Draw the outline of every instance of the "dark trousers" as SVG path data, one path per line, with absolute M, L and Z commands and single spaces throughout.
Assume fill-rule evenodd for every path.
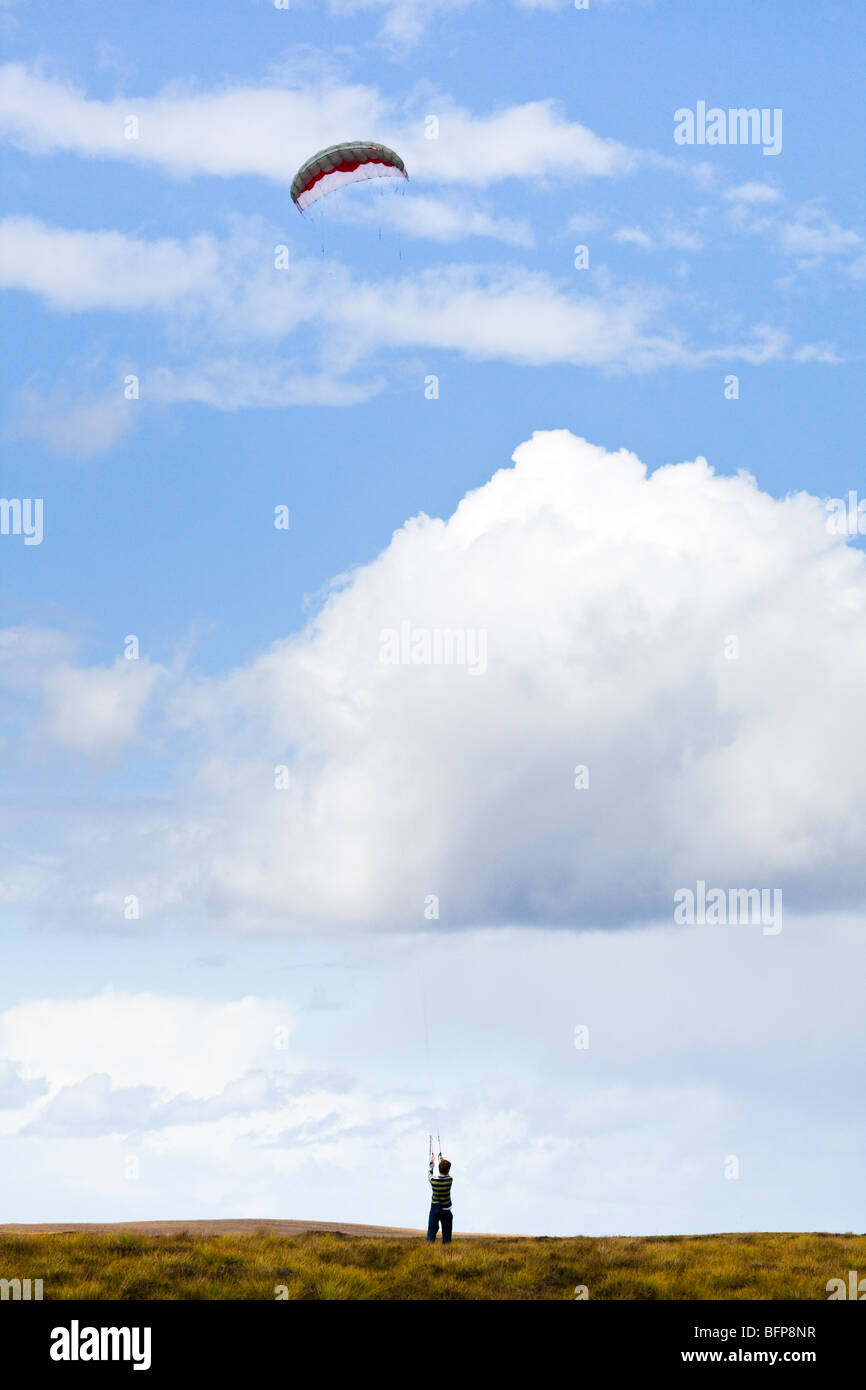
M 452 1227 L 452 1209 L 433 1203 L 430 1209 L 427 1237 L 428 1243 L 434 1243 L 441 1221 L 442 1233 L 442 1245 L 451 1243 Z

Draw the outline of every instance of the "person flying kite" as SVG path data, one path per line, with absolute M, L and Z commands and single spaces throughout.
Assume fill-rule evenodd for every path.
M 434 1176 L 434 1157 L 432 1147 L 432 1136 L 430 1136 L 430 1148 L 428 1166 L 428 1180 L 430 1184 L 432 1198 L 428 1222 L 427 1243 L 435 1243 L 437 1233 L 441 1222 L 443 1246 L 451 1243 L 453 1218 L 451 1200 L 452 1179 L 450 1175 L 451 1162 L 442 1157 L 441 1150 L 438 1154 L 438 1176 Z

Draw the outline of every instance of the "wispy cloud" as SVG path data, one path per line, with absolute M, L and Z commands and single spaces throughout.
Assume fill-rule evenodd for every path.
M 292 90 L 265 86 L 183 94 L 175 89 L 152 97 L 91 100 L 80 89 L 22 65 L 10 64 L 0 68 L 0 134 L 35 155 L 63 151 L 85 156 L 151 164 L 175 175 L 258 175 L 288 187 L 297 168 L 311 152 L 334 142 L 346 130 L 366 132 L 401 151 L 413 178 L 482 188 L 509 177 L 570 179 L 620 176 L 637 168 L 640 156 L 614 139 L 605 138 L 563 115 L 556 101 L 542 100 L 512 106 L 491 114 L 474 114 L 442 94 L 408 117 L 402 105 L 369 86 L 327 81 Z M 431 139 L 426 117 L 433 113 L 439 122 L 437 138 Z
M 779 201 L 781 195 L 778 189 L 771 185 L 757 181 L 751 181 L 726 189 L 723 196 L 727 201 L 750 205 L 771 203 Z
M 758 182 L 728 190 L 726 197 L 731 205 L 729 216 L 730 224 L 737 232 L 760 237 L 781 257 L 795 261 L 800 269 L 817 269 L 829 263 L 838 265 L 853 277 L 857 279 L 857 266 L 863 261 L 866 250 L 866 239 L 859 230 L 839 224 L 819 201 L 789 205 L 778 190 Z
M 326 0 L 328 9 L 333 13 L 348 17 L 364 13 L 380 13 L 382 17 L 381 38 L 400 46 L 407 46 L 417 43 L 432 24 L 444 16 L 474 7 L 486 6 L 493 13 L 502 0 Z M 510 4 L 517 10 L 532 14 L 566 14 L 575 12 L 574 0 L 510 0 Z M 593 0 L 601 6 L 636 4 L 652 4 L 655 0 Z
M 144 658 L 128 659 L 122 655 L 110 666 L 84 665 L 76 661 L 76 641 L 50 630 L 27 628 L 6 628 L 0 635 L 0 687 L 6 695 L 25 700 L 29 715 L 28 724 L 32 738 L 37 739 L 43 751 L 60 748 L 98 756 L 111 755 L 140 736 L 142 718 L 157 687 L 167 674 L 165 668 Z
M 73 402 L 56 394 L 46 399 L 35 388 L 27 387 L 20 393 L 8 431 L 8 437 L 39 439 L 53 452 L 86 459 L 105 453 L 133 430 L 136 422 L 134 412 L 118 386 L 112 393 L 99 395 L 96 399 Z
M 481 267 L 455 264 L 376 280 L 361 280 L 341 264 L 330 262 L 326 278 L 320 262 L 298 258 L 284 271 L 274 269 L 273 251 L 260 228 L 239 229 L 235 238 L 221 243 L 209 237 L 153 242 L 120 234 L 53 229 L 33 220 L 8 219 L 0 224 L 1 276 L 8 286 L 33 292 L 55 307 L 68 310 L 150 311 L 198 328 L 202 361 L 214 361 L 214 342 L 289 340 L 299 329 L 314 336 L 318 371 L 277 369 L 270 361 L 265 378 L 248 370 L 234 381 L 232 399 L 282 401 L 312 394 L 345 402 L 352 387 L 340 383 L 347 373 L 376 361 L 380 354 L 413 351 L 453 352 L 467 358 L 539 366 L 562 363 L 607 369 L 647 370 L 673 364 L 688 366 L 715 358 L 765 359 L 774 331 L 758 328 L 739 343 L 689 344 L 686 333 L 667 322 L 671 308 L 669 296 L 643 287 L 603 288 L 581 294 L 560 281 L 521 266 Z M 195 382 L 195 398 L 204 399 L 219 387 L 220 368 L 186 368 L 158 377 L 163 398 L 179 399 L 180 381 Z M 783 350 L 785 336 L 776 334 L 775 352 Z M 304 338 L 308 364 L 310 336 Z
M 468 238 L 486 238 L 516 247 L 531 249 L 536 242 L 529 220 L 495 216 L 486 211 L 461 201 L 415 195 L 410 198 L 392 197 L 378 200 L 375 207 L 363 206 L 351 210 L 341 209 L 336 215 L 350 218 L 357 223 L 371 225 L 377 222 L 408 236 L 421 237 L 445 244 L 453 244 Z

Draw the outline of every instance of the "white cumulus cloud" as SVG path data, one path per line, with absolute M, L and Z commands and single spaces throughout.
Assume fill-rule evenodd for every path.
M 859 715 L 866 648 L 866 565 L 862 552 L 831 532 L 824 503 L 804 493 L 777 501 L 746 475 L 718 477 L 702 458 L 648 472 L 634 453 L 607 451 L 563 431 L 537 433 L 486 485 L 468 495 L 448 520 L 419 516 L 406 523 L 376 560 L 342 579 L 310 626 L 224 679 L 165 678 L 148 722 L 189 748 L 197 770 L 159 815 L 130 807 L 94 834 L 77 822 L 67 843 L 42 847 L 41 881 L 49 903 L 59 881 L 82 923 L 121 930 L 123 893 L 140 891 L 150 922 L 169 909 L 242 929 L 405 927 L 421 921 L 428 894 L 439 897 L 441 920 L 458 926 L 502 922 L 603 924 L 672 917 L 675 891 L 698 882 L 781 890 L 789 907 L 862 905 L 860 868 L 866 835 L 866 736 Z M 586 765 L 590 787 L 575 789 L 575 768 Z M 32 906 L 32 876 L 22 889 Z

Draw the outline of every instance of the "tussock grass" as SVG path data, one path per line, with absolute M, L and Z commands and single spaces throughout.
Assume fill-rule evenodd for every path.
M 290 1300 L 573 1300 L 576 1285 L 586 1285 L 592 1300 L 724 1299 L 729 1300 L 826 1300 L 826 1283 L 854 1269 L 866 1272 L 866 1236 L 819 1234 L 760 1234 L 649 1238 L 538 1238 L 456 1239 L 448 1251 L 411 1238 L 373 1238 L 314 1233 L 288 1238 L 265 1232 L 202 1236 L 184 1232 L 173 1235 L 74 1233 L 0 1236 L 0 1278 L 42 1278 L 46 1300 L 274 1300 L 277 1286 L 286 1286 Z

